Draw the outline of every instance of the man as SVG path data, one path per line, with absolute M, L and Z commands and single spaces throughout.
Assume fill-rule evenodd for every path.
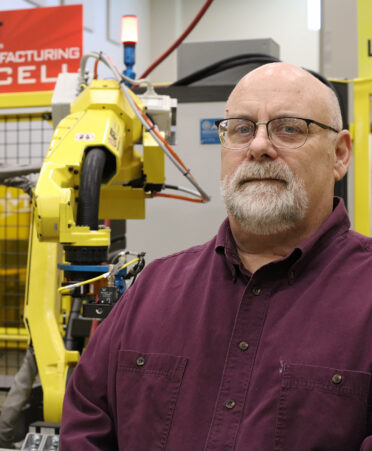
M 334 183 L 345 175 L 350 162 L 351 144 L 349 131 L 342 130 L 340 110 L 334 93 L 306 71 L 283 62 L 263 66 L 247 74 L 237 85 L 228 99 L 224 120 L 218 124 L 222 145 L 222 192 L 229 215 L 216 236 L 209 242 L 151 263 L 99 328 L 86 350 L 69 383 L 64 406 L 61 434 L 61 451 L 92 450 L 249 451 L 372 450 L 372 438 L 368 438 L 370 418 L 370 382 L 372 366 L 372 263 L 371 240 L 352 231 L 342 200 L 333 198 Z

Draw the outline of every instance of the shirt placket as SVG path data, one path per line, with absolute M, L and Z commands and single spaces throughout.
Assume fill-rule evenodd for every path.
M 231 338 L 212 422 L 204 451 L 219 450 L 227 451 L 233 450 L 243 413 L 246 395 L 250 382 L 256 354 L 265 320 L 269 299 L 267 292 L 258 285 L 251 279 L 246 288 L 239 308 Z

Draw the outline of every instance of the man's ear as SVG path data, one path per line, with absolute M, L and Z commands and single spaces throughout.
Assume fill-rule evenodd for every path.
M 349 167 L 351 161 L 352 149 L 351 138 L 350 134 L 348 130 L 342 130 L 338 135 L 336 139 L 335 148 L 335 156 L 334 175 L 336 182 L 342 179 L 346 173 Z

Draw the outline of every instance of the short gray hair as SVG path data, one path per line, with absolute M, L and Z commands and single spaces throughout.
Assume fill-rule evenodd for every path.
M 329 111 L 331 124 L 330 125 L 336 129 L 340 131 L 343 127 L 343 123 L 341 110 L 339 100 L 336 93 L 332 88 L 328 88 L 329 96 Z

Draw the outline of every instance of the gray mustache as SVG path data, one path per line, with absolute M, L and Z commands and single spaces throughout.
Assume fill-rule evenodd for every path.
M 285 164 L 281 164 L 270 162 L 265 163 L 245 163 L 239 167 L 236 173 L 235 172 L 235 177 L 241 180 L 243 179 L 247 181 L 254 179 L 277 179 L 289 183 L 293 179 L 293 175 L 290 169 Z

